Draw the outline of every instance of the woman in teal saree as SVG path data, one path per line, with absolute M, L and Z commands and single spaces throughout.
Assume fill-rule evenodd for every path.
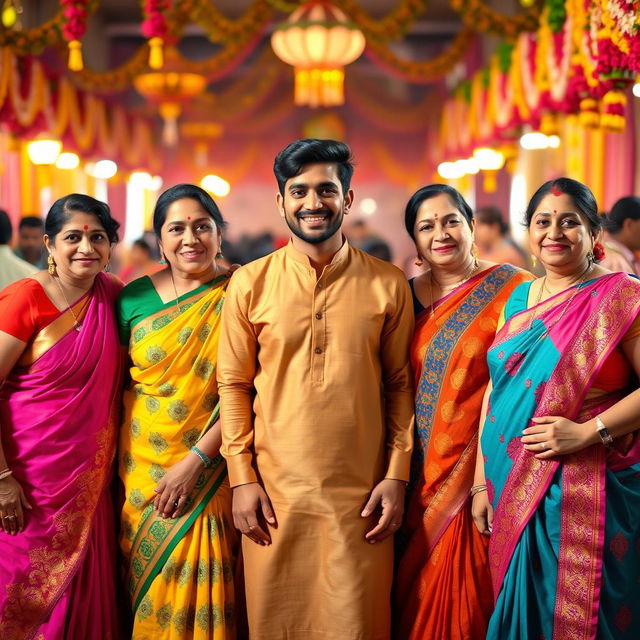
M 545 638 L 615 639 L 636 638 L 640 622 L 640 394 L 636 378 L 640 372 L 640 281 L 624 273 L 610 273 L 595 263 L 602 249 L 597 241 L 601 223 L 593 195 L 583 184 L 563 178 L 545 183 L 533 197 L 526 212 L 533 252 L 547 270 L 544 277 L 516 288 L 506 305 L 504 322 L 488 354 L 491 383 L 474 484 L 472 511 L 477 527 L 491 538 L 489 554 L 496 606 L 488 627 L 488 639 Z

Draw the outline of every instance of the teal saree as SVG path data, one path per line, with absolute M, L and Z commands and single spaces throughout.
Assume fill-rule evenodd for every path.
M 489 498 L 495 510 L 489 554 L 496 606 L 488 627 L 488 639 L 636 639 L 640 622 L 640 440 L 637 431 L 616 441 L 615 449 L 608 451 L 600 444 L 553 460 L 540 460 L 524 449 L 519 439 L 533 416 L 560 415 L 582 424 L 622 398 L 634 387 L 624 388 L 595 397 L 588 393 L 602 366 L 640 313 L 640 282 L 622 273 L 604 275 L 527 309 L 528 282 L 514 291 L 505 310 L 506 321 L 487 355 L 493 386 L 481 441 Z

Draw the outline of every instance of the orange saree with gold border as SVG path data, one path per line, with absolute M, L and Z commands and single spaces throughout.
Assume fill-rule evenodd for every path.
M 409 490 L 406 517 L 398 542 L 399 553 L 394 591 L 394 637 L 398 639 L 467 638 L 484 638 L 493 603 L 487 548 L 488 542 L 474 527 L 467 504 L 468 493 L 473 481 L 477 444 L 477 435 L 483 395 L 489 380 L 486 353 L 495 336 L 498 319 L 512 290 L 532 276 L 508 264 L 489 268 L 465 283 L 434 305 L 433 314 L 429 308 L 418 315 L 412 350 L 413 367 L 416 374 L 416 431 L 411 485 Z

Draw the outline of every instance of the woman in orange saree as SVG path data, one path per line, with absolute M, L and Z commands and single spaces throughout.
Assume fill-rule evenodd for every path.
M 498 319 L 513 289 L 532 276 L 510 265 L 498 265 L 475 259 L 472 253 L 474 224 L 471 210 L 457 191 L 443 185 L 432 185 L 418 191 L 407 204 L 405 223 L 416 244 L 420 261 L 426 261 L 430 269 L 411 281 L 417 317 L 412 350 L 412 362 L 416 377 L 416 428 L 412 476 L 404 525 L 399 535 L 399 549 L 394 595 L 394 634 L 397 639 L 466 638 L 484 638 L 493 603 L 487 552 L 488 540 L 477 531 L 466 506 L 473 479 L 482 398 L 489 379 L 485 353 L 494 339 Z

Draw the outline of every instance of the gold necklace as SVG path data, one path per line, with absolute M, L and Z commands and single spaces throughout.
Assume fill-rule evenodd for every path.
M 174 301 L 179 315 L 183 311 L 178 301 L 178 293 L 173 274 L 171 269 L 169 268 L 170 275 L 174 291 L 175 297 Z M 214 273 L 212 279 L 216 277 L 218 273 L 218 267 L 216 263 Z
M 474 260 L 470 269 L 466 274 L 464 278 L 454 285 L 450 286 L 445 289 L 437 280 L 433 275 L 433 270 L 428 270 L 429 280 L 429 307 L 430 311 L 428 315 L 432 316 L 434 312 L 434 307 L 433 284 L 435 283 L 441 289 L 442 293 L 452 291 L 466 282 L 473 276 L 478 266 Z
M 82 326 L 81 322 L 80 322 L 68 300 L 63 288 L 61 284 L 57 278 L 50 274 L 49 273 L 50 278 L 56 283 L 67 305 L 67 309 L 71 313 L 74 320 L 74 326 L 75 330 L 79 332 L 81 330 Z
M 574 289 L 571 295 L 564 304 L 559 317 L 547 328 L 545 330 L 538 339 L 539 340 L 546 338 L 552 328 L 561 321 L 574 298 L 577 294 L 581 286 L 585 281 L 592 269 L 593 265 L 589 263 L 580 276 L 576 284 L 570 285 L 564 291 L 573 286 Z M 534 311 L 527 330 L 530 330 L 537 316 L 538 309 L 537 308 L 541 301 L 543 290 L 545 290 L 551 294 L 546 285 L 547 276 L 545 275 L 538 294 Z

